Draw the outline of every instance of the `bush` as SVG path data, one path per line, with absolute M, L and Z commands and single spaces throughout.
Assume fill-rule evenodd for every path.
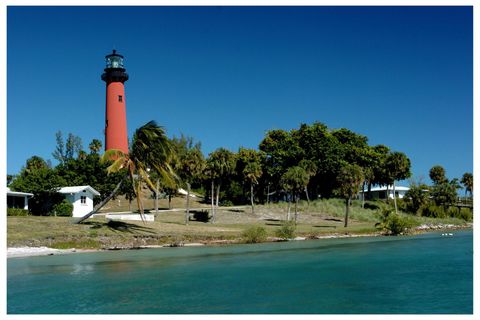
M 415 224 L 414 220 L 410 217 L 403 217 L 396 213 L 391 209 L 383 209 L 382 214 L 381 221 L 374 226 L 378 229 L 384 230 L 388 233 L 392 235 L 396 235 L 406 233 L 412 228 Z
M 7 216 L 27 216 L 28 214 L 28 210 L 17 208 L 7 208 Z
M 414 224 L 412 220 L 406 217 L 401 217 L 400 215 L 396 214 L 390 214 L 386 220 L 384 227 L 384 229 L 388 231 L 391 235 L 396 235 L 406 233 L 408 232 L 410 228 L 412 228 Z
M 250 227 L 244 231 L 242 236 L 243 236 L 245 243 L 257 243 L 265 241 L 267 238 L 267 233 L 264 227 L 258 226 L 254 226 Z
M 454 217 L 465 220 L 466 221 L 472 221 L 473 219 L 473 212 L 471 209 L 467 208 L 461 208 L 460 210 L 456 209 L 454 214 L 453 217 Z
M 60 216 L 72 216 L 73 208 L 73 204 L 71 204 L 68 200 L 64 199 L 63 201 L 53 206 L 52 211 L 53 215 Z
M 439 206 L 432 204 L 428 205 L 427 205 L 421 208 L 421 212 L 422 216 L 430 217 L 435 218 L 446 218 L 447 216 L 447 214 L 442 206 Z
M 197 221 L 204 222 L 208 222 L 211 218 L 210 214 L 208 210 L 203 210 L 199 211 L 191 211 L 190 213 L 192 218 Z
M 291 239 L 295 237 L 295 233 L 296 227 L 294 223 L 295 222 L 289 221 L 287 222 L 285 222 L 281 228 L 276 230 L 275 235 L 276 233 L 276 236 L 285 240 Z

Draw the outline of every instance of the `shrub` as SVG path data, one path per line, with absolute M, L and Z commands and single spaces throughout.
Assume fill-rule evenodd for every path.
M 27 216 L 28 214 L 28 210 L 17 208 L 7 208 L 7 216 Z
M 405 233 L 409 231 L 409 229 L 413 227 L 414 223 L 407 217 L 401 217 L 400 215 L 396 214 L 390 214 L 388 217 L 384 226 L 384 229 L 388 231 L 391 235 L 396 235 Z
M 414 220 L 410 217 L 403 217 L 396 213 L 391 209 L 383 209 L 382 214 L 381 221 L 374 226 L 378 229 L 384 230 L 388 233 L 392 235 L 396 235 L 401 234 L 408 232 L 410 228 L 414 227 Z
M 68 200 L 64 199 L 63 201 L 53 206 L 52 211 L 53 214 L 57 216 L 72 216 L 73 208 L 73 204 L 71 204 Z
M 295 233 L 296 227 L 294 223 L 295 222 L 289 221 L 287 222 L 285 222 L 280 229 L 277 229 L 275 233 L 277 237 L 281 238 L 284 240 L 286 240 L 291 239 L 295 237 Z
M 472 221 L 473 219 L 473 212 L 471 209 L 467 208 L 461 208 L 460 210 L 456 209 L 454 214 L 453 217 L 454 217 L 465 220 L 466 221 Z
M 264 227 L 258 226 L 252 226 L 245 230 L 242 235 L 245 242 L 246 243 L 257 243 L 265 241 L 267 238 L 267 233 Z
M 428 205 L 427 205 L 421 208 L 421 212 L 422 216 L 425 216 L 435 218 L 445 218 L 447 215 L 444 208 L 441 206 L 439 206 L 432 204 Z

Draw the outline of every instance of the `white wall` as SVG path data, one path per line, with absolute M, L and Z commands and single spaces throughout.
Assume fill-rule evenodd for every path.
M 88 190 L 84 191 L 86 192 L 79 192 L 75 194 L 66 196 L 66 199 L 72 203 L 74 208 L 73 209 L 72 216 L 75 217 L 81 217 L 93 210 L 93 194 Z M 84 204 L 81 203 L 81 196 L 86 196 L 86 203 Z

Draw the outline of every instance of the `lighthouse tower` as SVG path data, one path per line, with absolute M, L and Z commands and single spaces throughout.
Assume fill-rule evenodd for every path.
M 114 49 L 112 53 L 106 56 L 106 67 L 101 77 L 106 83 L 106 110 L 105 133 L 105 150 L 116 149 L 120 150 L 125 153 L 128 153 L 128 144 L 126 118 L 126 100 L 124 86 L 124 82 L 128 80 L 129 77 L 123 64 L 123 56 L 117 53 Z

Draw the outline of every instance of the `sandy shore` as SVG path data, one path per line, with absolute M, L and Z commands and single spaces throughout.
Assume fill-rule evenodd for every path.
M 94 252 L 99 250 L 89 250 L 67 249 L 56 249 L 45 247 L 8 247 L 7 250 L 7 258 L 23 257 L 40 256 L 67 254 L 79 252 Z

